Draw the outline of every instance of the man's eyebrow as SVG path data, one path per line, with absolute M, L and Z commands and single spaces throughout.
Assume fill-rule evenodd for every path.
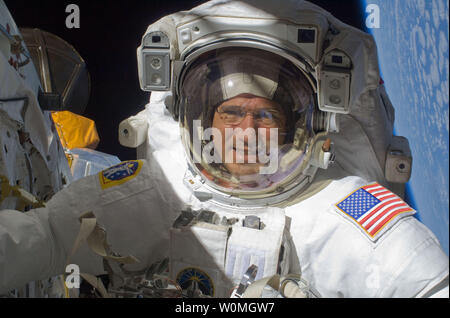
M 260 108 L 256 108 L 255 111 L 258 110 L 262 110 L 273 111 L 277 112 L 282 113 L 283 111 L 280 107 L 276 105 L 272 106 L 268 105 L 269 106 L 264 106 Z M 226 107 L 247 108 L 245 106 L 241 105 L 237 105 L 234 103 L 232 104 L 224 104 L 217 107 L 217 108 Z
M 263 108 L 260 109 L 272 111 L 279 112 L 280 112 L 281 114 L 282 110 L 276 107 L 272 107 L 271 106 Z
M 228 108 L 244 108 L 243 106 L 233 105 L 235 104 L 231 104 L 229 105 L 222 105 L 217 108 L 220 109 L 225 107 Z

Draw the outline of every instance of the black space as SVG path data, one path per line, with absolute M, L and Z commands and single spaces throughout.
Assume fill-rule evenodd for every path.
M 148 93 L 140 91 L 137 71 L 136 50 L 147 27 L 164 16 L 182 10 L 187 10 L 206 1 L 202 0 L 129 0 L 125 1 L 87 0 L 54 1 L 44 0 L 21 1 L 17 0 L 4 0 L 16 23 L 20 27 L 38 28 L 55 34 L 74 46 L 86 62 L 92 80 L 90 101 L 83 115 L 94 120 L 101 140 L 97 150 L 118 156 L 122 160 L 136 159 L 135 150 L 123 147 L 119 144 L 117 132 L 119 123 L 128 117 L 136 114 L 142 110 L 148 99 Z M 364 21 L 364 11 L 361 7 L 360 0 L 312 0 L 312 2 L 322 7 L 344 22 L 362 29 Z M 66 17 L 70 14 L 65 12 L 67 5 L 74 3 L 80 7 L 80 29 L 68 29 L 65 25 Z

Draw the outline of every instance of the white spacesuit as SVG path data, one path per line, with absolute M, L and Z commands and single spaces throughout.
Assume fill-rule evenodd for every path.
M 153 93 L 145 110 L 122 123 L 119 133 L 122 144 L 137 147 L 139 160 L 125 162 L 96 175 L 77 181 L 55 195 L 43 208 L 24 213 L 9 210 L 0 212 L 0 293 L 41 278 L 63 273 L 67 264 L 77 264 L 82 272 L 97 275 L 109 273 L 112 280 L 111 294 L 121 294 L 116 290 L 141 291 L 131 278 L 144 274 L 147 278 L 161 273 L 168 258 L 168 282 L 187 291 L 189 296 L 235 297 L 260 297 L 285 295 L 283 278 L 302 286 L 302 292 L 292 294 L 313 297 L 448 297 L 448 259 L 434 235 L 414 217 L 415 211 L 402 201 L 402 186 L 409 177 L 410 162 L 402 139 L 392 136 L 393 109 L 380 83 L 375 44 L 372 37 L 342 23 L 320 8 L 304 1 L 211 1 L 192 10 L 167 16 L 149 27 L 138 50 L 139 72 L 142 88 Z

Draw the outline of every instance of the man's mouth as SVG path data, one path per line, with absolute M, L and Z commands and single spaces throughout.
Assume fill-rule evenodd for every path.
M 236 163 L 242 163 L 243 160 L 244 162 L 245 163 L 254 163 L 258 162 L 257 155 L 257 150 L 252 148 L 247 147 L 241 148 L 233 147 L 233 149 L 236 155 Z

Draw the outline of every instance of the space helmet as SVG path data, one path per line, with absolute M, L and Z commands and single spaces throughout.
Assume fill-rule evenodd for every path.
M 314 121 L 317 116 L 313 82 L 303 70 L 288 60 L 267 50 L 249 47 L 229 47 L 225 46 L 205 52 L 193 60 L 180 79 L 179 119 L 181 127 L 181 133 L 191 166 L 212 187 L 222 192 L 249 198 L 256 196 L 275 194 L 286 191 L 292 180 L 298 181 L 309 161 L 316 135 Z
M 189 11 L 178 12 L 165 17 L 149 26 L 137 51 L 140 86 L 146 92 L 171 92 L 165 100 L 166 108 L 180 124 L 180 131 L 193 182 L 200 179 L 202 193 L 209 192 L 217 200 L 238 205 L 276 204 L 296 195 L 311 183 L 319 169 L 327 169 L 335 157 L 334 140 L 349 144 L 345 129 L 340 140 L 338 115 L 348 115 L 363 93 L 369 89 L 377 89 L 379 80 L 378 70 L 374 65 L 377 60 L 373 50 L 373 41 L 370 37 L 357 32 L 337 20 L 324 10 L 306 1 L 286 1 L 281 7 L 277 1 L 218 1 L 212 0 Z M 372 161 L 361 161 L 360 165 L 348 160 L 349 166 L 364 172 L 363 164 L 372 165 Z M 380 152 L 376 148 L 375 153 L 384 154 L 388 137 L 380 143 Z M 354 60 L 364 55 L 363 63 L 355 65 Z M 363 149 L 358 141 L 350 144 Z

